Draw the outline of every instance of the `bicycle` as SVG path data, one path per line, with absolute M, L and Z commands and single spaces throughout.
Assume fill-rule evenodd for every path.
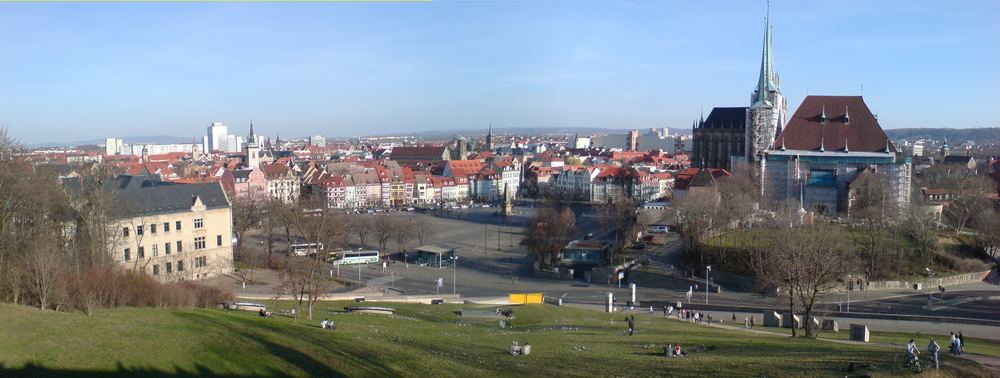
M 908 355 L 904 360 L 904 367 L 912 368 L 914 373 L 921 373 L 923 369 L 918 356 L 916 355 Z

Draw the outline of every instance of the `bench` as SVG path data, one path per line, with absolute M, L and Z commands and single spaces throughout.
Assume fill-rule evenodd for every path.
M 394 314 L 395 309 L 386 307 L 371 307 L 373 306 L 363 307 L 349 306 L 343 308 L 348 312 L 371 313 L 391 315 Z

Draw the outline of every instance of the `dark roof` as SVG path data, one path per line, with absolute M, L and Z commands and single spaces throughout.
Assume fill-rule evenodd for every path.
M 389 155 L 391 159 L 407 158 L 417 160 L 442 160 L 446 151 L 446 147 L 440 146 L 423 146 L 419 147 L 394 147 Z
M 784 148 L 794 150 L 820 150 L 822 146 L 825 151 L 843 151 L 846 143 L 848 152 L 885 152 L 887 143 L 889 143 L 889 152 L 896 152 L 885 133 L 861 96 L 807 96 L 796 111 L 774 143 L 774 149 Z M 825 113 L 825 123 L 821 123 L 821 116 Z M 849 120 L 844 116 L 849 114 Z
M 944 157 L 943 162 L 946 164 L 968 164 L 973 157 L 971 156 L 953 155 L 949 155 Z
M 150 215 L 171 213 L 189 210 L 193 205 L 196 197 L 200 199 L 207 209 L 228 208 L 230 204 L 219 183 L 181 184 L 161 181 L 158 175 L 144 176 L 119 175 L 114 181 L 109 183 L 106 189 L 114 191 L 116 195 L 128 212 L 138 215 Z
M 747 107 L 715 107 L 704 121 L 699 123 L 699 128 L 730 129 L 744 130 L 746 125 L 746 117 Z
M 238 179 L 247 180 L 251 171 L 250 169 L 239 169 L 235 170 L 232 170 L 231 172 L 235 179 L 240 180 Z

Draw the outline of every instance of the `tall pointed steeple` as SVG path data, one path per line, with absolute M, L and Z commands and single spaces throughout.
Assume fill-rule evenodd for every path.
M 492 122 L 490 122 L 488 133 L 486 137 L 486 149 L 492 151 L 494 148 L 494 144 L 492 130 Z
M 775 78 L 775 74 L 773 64 L 773 58 L 771 48 L 772 43 L 771 38 L 771 28 L 769 22 L 769 7 L 770 3 L 768 0 L 767 5 L 767 14 L 765 18 L 765 31 L 763 44 L 761 65 L 756 94 L 755 106 L 766 104 L 768 103 L 768 92 L 777 91 L 778 87 Z M 779 105 L 777 104 L 769 104 L 772 105 Z

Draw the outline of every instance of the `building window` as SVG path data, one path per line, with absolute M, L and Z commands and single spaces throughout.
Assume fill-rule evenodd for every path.
M 164 253 L 167 255 L 169 255 L 171 251 L 171 245 L 168 241 L 168 243 L 164 243 Z
M 156 232 L 156 224 L 154 223 L 149 226 L 149 229 L 151 234 L 155 234 Z
M 139 236 L 143 235 L 143 225 L 140 225 L 136 226 L 136 235 Z
M 127 227 L 123 227 L 123 233 L 122 231 L 123 237 L 128 237 L 129 235 L 129 228 Z
M 177 271 L 180 272 L 184 270 L 184 263 L 181 259 L 181 261 L 177 261 L 176 265 L 177 267 Z
M 206 245 L 206 238 L 202 236 L 203 237 L 196 237 L 194 241 L 194 246 L 195 250 L 197 250 L 204 249 Z
M 202 256 L 204 257 L 199 257 L 195 258 L 194 263 L 196 268 L 203 267 L 207 266 L 207 261 L 206 257 Z
M 177 253 L 179 253 L 183 252 L 182 243 L 181 241 L 177 241 L 176 243 L 176 247 Z
M 143 259 L 144 257 L 144 248 L 143 246 L 139 246 L 137 250 L 137 259 Z
M 156 244 L 152 244 L 152 256 L 154 257 L 158 256 L 158 245 Z
M 199 218 L 194 220 L 194 227 L 195 229 L 199 229 L 203 227 L 203 219 L 201 218 Z
M 152 274 L 154 275 L 158 275 L 159 273 L 159 265 L 155 265 L 155 263 L 152 268 Z
M 222 246 L 223 241 L 222 239 L 222 235 L 217 235 L 217 246 Z
M 130 261 L 131 257 L 130 249 L 129 248 L 125 248 L 124 251 L 124 260 L 126 261 Z
M 181 221 L 176 221 L 175 224 L 175 230 L 180 231 L 182 229 L 181 225 Z
M 169 232 L 170 230 L 170 223 L 168 222 L 164 222 L 163 225 L 163 231 L 165 232 Z
M 168 261 L 165 265 L 165 268 L 167 274 L 172 273 L 172 264 L 169 262 Z

